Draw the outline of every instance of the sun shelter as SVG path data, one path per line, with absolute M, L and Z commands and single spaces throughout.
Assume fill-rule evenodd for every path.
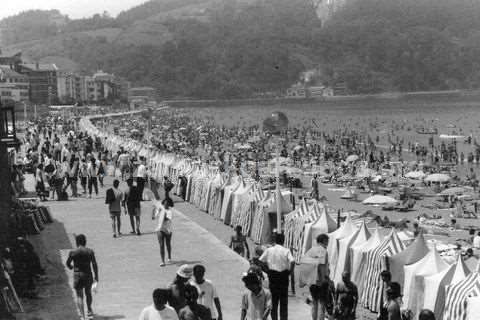
M 344 223 L 336 230 L 328 234 L 329 238 L 329 241 L 327 249 L 328 253 L 330 269 L 330 274 L 334 275 L 336 271 L 338 256 L 338 241 L 342 239 L 350 236 L 354 234 L 358 230 L 357 226 L 353 223 L 350 212 L 347 217 Z
M 389 196 L 379 195 L 375 195 L 371 196 L 362 201 L 363 204 L 372 205 L 378 205 L 395 204 L 399 201 Z
M 327 212 L 327 208 L 326 210 L 325 206 L 323 211 L 320 215 L 318 219 L 311 224 L 309 232 L 310 236 L 308 238 L 306 243 L 304 243 L 304 252 L 308 251 L 311 247 L 316 245 L 316 239 L 318 235 L 323 234 L 329 234 L 337 229 L 337 223 L 333 219 Z
M 349 252 L 350 248 L 353 244 L 359 244 L 364 243 L 368 240 L 371 235 L 364 220 L 361 225 L 355 232 L 348 236 L 338 240 L 338 255 L 335 269 L 332 277 L 332 270 L 331 273 L 331 277 L 335 283 L 338 283 L 341 279 L 343 271 L 346 270 L 350 271 L 350 264 L 351 264 Z
M 290 203 L 285 198 L 284 194 L 280 192 L 280 199 L 277 199 L 277 191 L 271 190 L 264 199 L 257 204 L 255 215 L 253 222 L 251 236 L 256 243 L 263 244 L 269 243 L 274 228 L 276 228 L 277 201 L 280 201 L 281 213 L 284 215 L 290 213 L 292 210 Z
M 402 284 L 404 283 L 404 266 L 409 265 L 415 263 L 420 260 L 428 254 L 429 250 L 425 242 L 424 238 L 422 234 L 420 234 L 413 243 L 409 245 L 406 249 L 399 253 L 388 258 L 389 264 L 389 269 L 392 275 L 392 281 Z
M 350 249 L 352 277 L 352 281 L 357 284 L 359 293 L 359 296 L 362 291 L 364 286 L 364 280 L 366 269 L 366 260 L 367 258 L 366 253 L 380 245 L 384 239 L 384 235 L 377 227 L 367 242 L 361 243 L 353 243 Z
M 405 246 L 398 236 L 394 228 L 390 233 L 378 247 L 371 250 L 366 253 L 367 257 L 366 261 L 367 263 L 364 281 L 365 281 L 365 287 L 362 293 L 362 302 L 365 307 L 374 312 L 379 312 L 381 301 L 384 288 L 384 284 L 381 280 L 380 274 L 382 271 L 387 269 L 387 257 L 394 255 L 405 249 Z
M 472 297 L 476 297 L 480 296 L 480 277 L 478 265 L 476 270 L 464 279 L 454 284 L 447 286 L 446 291 L 445 308 L 443 320 L 466 320 L 467 316 L 468 301 Z
M 458 255 L 457 262 L 441 272 L 428 276 L 424 276 L 424 288 L 423 295 L 424 293 L 423 308 L 431 310 L 435 313 L 436 319 L 441 319 L 445 308 L 446 290 L 446 286 L 455 284 L 466 278 L 470 273 L 470 271 L 463 260 L 461 255 Z
M 425 179 L 426 182 L 433 182 L 444 183 L 449 181 L 450 179 L 450 177 L 448 175 L 440 173 L 435 173 L 427 176 Z
M 405 277 L 403 289 L 403 296 L 404 306 L 415 312 L 417 308 L 423 305 L 423 291 L 424 287 L 423 278 L 427 276 L 436 274 L 448 268 L 449 266 L 441 257 L 436 248 L 434 246 L 425 257 L 415 263 L 405 266 L 404 269 Z

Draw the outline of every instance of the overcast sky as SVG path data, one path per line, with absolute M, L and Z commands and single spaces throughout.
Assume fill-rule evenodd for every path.
M 66 14 L 71 18 L 80 18 L 90 16 L 96 13 L 101 13 L 104 11 L 108 11 L 112 16 L 116 16 L 120 12 L 147 1 L 148 0 L 0 0 L 0 19 L 31 9 L 41 9 L 45 10 L 52 9 L 58 9 L 62 14 Z

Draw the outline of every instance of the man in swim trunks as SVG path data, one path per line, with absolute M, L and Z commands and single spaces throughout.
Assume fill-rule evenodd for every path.
M 74 270 L 74 275 L 73 277 L 74 281 L 73 285 L 76 293 L 77 301 L 77 306 L 80 312 L 81 320 L 85 319 L 83 296 L 85 294 L 88 313 L 87 316 L 89 319 L 93 319 L 92 302 L 92 294 L 91 289 L 94 282 L 98 282 L 98 268 L 95 257 L 94 251 L 91 249 L 86 247 L 86 239 L 85 235 L 82 234 L 75 236 L 77 248 L 71 251 L 66 262 L 67 267 Z M 94 276 L 92 276 L 92 268 L 93 270 Z

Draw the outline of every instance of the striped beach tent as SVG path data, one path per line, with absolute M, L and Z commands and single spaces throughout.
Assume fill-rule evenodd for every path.
M 470 274 L 470 270 L 467 267 L 461 255 L 459 253 L 456 263 L 452 265 L 448 268 L 438 273 L 424 277 L 424 287 L 423 294 L 424 296 L 422 309 L 427 309 L 432 310 L 435 314 L 436 319 L 442 319 L 445 306 L 446 291 L 445 290 L 446 286 L 455 284 L 463 280 Z
M 341 279 L 342 274 L 345 269 L 351 272 L 350 264 L 351 264 L 349 252 L 352 245 L 355 244 L 365 243 L 371 235 L 364 221 L 360 226 L 355 232 L 348 236 L 338 240 L 338 252 L 336 266 L 334 273 L 331 277 L 335 283 L 338 283 Z
M 367 262 L 366 261 L 367 257 L 366 253 L 373 249 L 377 247 L 382 243 L 384 239 L 384 235 L 377 227 L 367 242 L 361 243 L 354 242 L 350 249 L 350 255 L 352 275 L 352 281 L 357 284 L 359 295 L 363 290 L 365 281 L 364 280 L 366 269 Z
M 332 232 L 337 229 L 337 224 L 330 216 L 327 212 L 327 208 L 324 207 L 323 211 L 317 219 L 308 227 L 308 231 L 306 230 L 305 234 L 305 238 L 303 251 L 306 252 L 313 246 L 316 245 L 316 239 L 318 235 L 323 234 L 327 234 Z M 314 214 L 317 215 L 317 213 Z
M 424 288 L 424 284 L 423 280 L 425 276 L 434 275 L 448 268 L 449 266 L 440 255 L 435 247 L 429 251 L 427 255 L 420 260 L 412 264 L 404 266 L 404 272 L 405 276 L 403 290 L 403 298 L 404 306 L 413 311 L 416 312 L 418 307 L 422 306 L 424 297 L 423 292 Z
M 329 260 L 330 270 L 330 274 L 333 275 L 335 274 L 337 265 L 338 255 L 339 240 L 350 236 L 356 233 L 358 229 L 352 221 L 350 213 L 348 214 L 346 219 L 344 223 L 336 230 L 328 234 L 329 238 L 329 242 L 327 248 Z
M 420 234 L 406 249 L 399 253 L 388 258 L 389 262 L 389 270 L 392 275 L 392 281 L 404 284 L 404 266 L 409 265 L 415 263 L 420 260 L 428 254 L 429 250 L 422 234 Z
M 367 267 L 365 275 L 365 287 L 362 293 L 362 302 L 364 306 L 374 312 L 378 312 L 380 307 L 384 285 L 380 277 L 381 272 L 388 269 L 386 257 L 391 256 L 400 252 L 405 249 L 405 246 L 398 236 L 395 230 L 393 229 L 380 245 L 376 248 L 367 252 Z
M 480 276 L 478 266 L 477 270 L 469 275 L 464 279 L 458 283 L 447 286 L 446 291 L 445 310 L 443 320 L 466 320 L 467 316 L 467 302 L 470 297 L 480 296 Z

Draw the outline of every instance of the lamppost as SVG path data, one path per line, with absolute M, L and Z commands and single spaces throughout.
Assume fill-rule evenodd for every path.
M 275 171 L 276 179 L 276 189 L 277 223 L 277 232 L 278 234 L 282 233 L 282 213 L 281 202 L 280 179 L 280 149 L 281 133 L 287 129 L 288 125 L 288 118 L 284 113 L 276 111 L 272 113 L 270 117 L 266 118 L 263 122 L 263 130 L 268 133 L 277 138 L 278 140 L 276 144 L 276 167 Z

